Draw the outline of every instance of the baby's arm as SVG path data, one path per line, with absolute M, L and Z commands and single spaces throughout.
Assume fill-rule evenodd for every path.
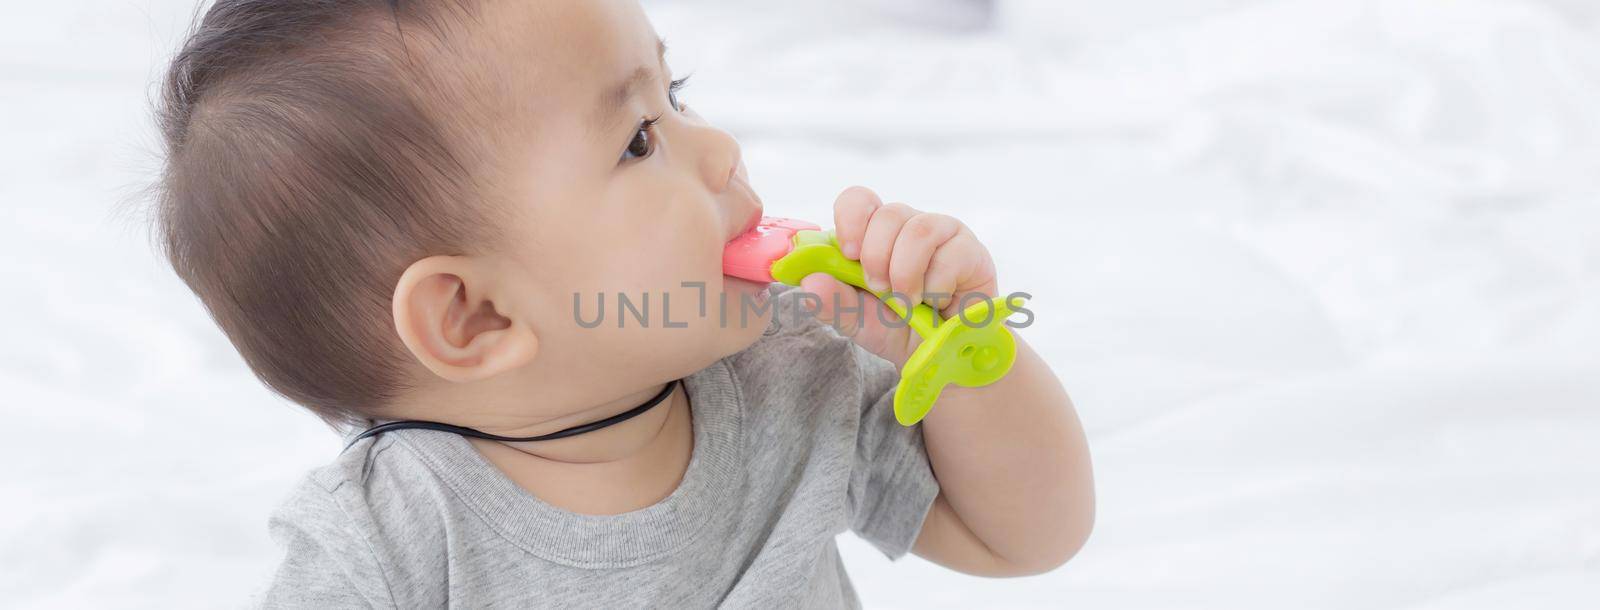
M 929 460 L 942 488 L 912 549 L 917 555 L 959 571 L 985 576 L 1017 576 L 1046 572 L 1069 560 L 1086 541 L 1094 520 L 1092 469 L 1086 441 L 1072 404 L 1055 375 L 1018 334 L 1016 363 L 1004 379 L 980 388 L 948 386 L 922 424 Z
M 948 385 L 922 424 L 929 461 L 941 487 L 912 550 L 919 556 L 956 570 L 984 576 L 1018 576 L 1046 572 L 1066 562 L 1084 544 L 1092 527 L 1094 512 L 1092 471 L 1085 437 L 1071 402 L 1055 374 L 1014 329 L 1017 342 L 1016 361 L 1007 376 L 979 389 Z M 948 216 L 922 213 L 900 203 L 884 205 L 872 191 L 855 186 L 841 194 L 835 206 L 835 233 L 846 257 L 860 260 L 872 289 L 898 291 L 919 302 L 924 294 L 943 293 L 941 317 L 948 319 L 958 310 L 965 293 L 997 296 L 996 274 L 988 252 L 965 225 Z M 867 350 L 901 367 L 922 339 L 905 324 L 883 325 L 882 321 L 898 319 L 876 299 L 861 292 L 866 312 L 835 316 L 833 303 L 857 304 L 855 289 L 821 273 L 804 278 L 803 288 L 819 296 L 822 308 L 817 315 Z

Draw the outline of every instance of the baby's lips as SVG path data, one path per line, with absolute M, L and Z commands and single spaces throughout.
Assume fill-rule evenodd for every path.
M 764 216 L 754 228 L 730 241 L 725 246 L 723 258 L 723 274 L 752 281 L 769 283 L 776 281 L 771 274 L 772 263 L 792 251 L 794 234 L 801 230 L 820 230 L 820 226 L 806 221 L 789 218 Z

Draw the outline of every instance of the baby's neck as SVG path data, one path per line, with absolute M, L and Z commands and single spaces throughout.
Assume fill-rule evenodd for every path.
M 506 446 L 542 461 L 572 464 L 595 464 L 625 460 L 649 451 L 651 444 L 658 443 L 674 409 L 687 406 L 686 391 L 680 386 L 675 386 L 666 398 L 645 412 L 606 427 L 565 438 L 547 441 L 501 443 Z M 600 420 L 628 411 L 656 397 L 662 390 L 662 386 L 655 386 L 605 404 L 530 428 L 531 432 L 504 435 L 509 436 L 534 436 Z
M 557 440 L 520 443 L 505 443 L 475 439 L 468 439 L 486 459 L 524 489 L 545 502 L 564 509 L 585 514 L 617 514 L 645 508 L 672 494 L 683 478 L 693 452 L 692 416 L 687 394 L 680 385 L 668 398 L 645 413 L 605 428 Z M 521 435 L 541 434 L 623 412 L 654 397 L 660 386 L 597 410 L 593 417 Z
M 394 403 L 383 418 L 390 420 L 428 420 L 472 428 L 488 434 L 515 438 L 540 436 L 604 420 L 631 410 L 658 397 L 669 382 L 642 387 L 603 402 L 591 402 L 597 380 L 585 388 L 576 382 L 561 387 L 546 380 L 507 377 L 476 384 L 437 383 L 420 387 Z M 675 383 L 666 397 L 643 412 L 608 426 L 555 440 L 506 443 L 507 447 L 546 461 L 582 464 L 622 460 L 645 449 L 661 432 L 670 410 L 689 404 L 685 383 Z

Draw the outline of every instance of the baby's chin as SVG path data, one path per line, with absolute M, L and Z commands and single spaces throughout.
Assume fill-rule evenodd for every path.
M 752 344 L 768 326 L 774 313 L 770 299 L 769 284 L 725 276 L 723 287 L 723 297 L 715 299 L 707 313 L 727 333 Z
M 731 276 L 723 275 L 724 282 L 723 289 L 728 295 L 730 302 L 736 297 L 751 299 L 753 303 L 758 305 L 765 304 L 770 295 L 769 290 L 770 284 L 765 282 L 757 282 Z

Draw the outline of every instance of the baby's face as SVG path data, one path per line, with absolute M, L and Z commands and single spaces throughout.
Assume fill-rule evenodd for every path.
M 762 213 L 762 203 L 749 184 L 737 141 L 676 101 L 668 87 L 674 77 L 665 63 L 660 39 L 634 0 L 560 0 L 535 2 L 489 2 L 482 9 L 492 51 L 502 54 L 498 96 L 515 101 L 499 130 L 501 193 L 514 210 L 500 272 L 515 285 L 516 310 L 538 333 L 541 357 L 562 359 L 558 367 L 607 363 L 624 371 L 678 366 L 685 370 L 652 372 L 683 375 L 753 343 L 768 323 L 764 286 L 722 276 L 721 255 L 725 243 L 755 224 Z M 633 304 L 619 315 L 619 298 Z M 760 303 L 761 310 L 741 306 Z

